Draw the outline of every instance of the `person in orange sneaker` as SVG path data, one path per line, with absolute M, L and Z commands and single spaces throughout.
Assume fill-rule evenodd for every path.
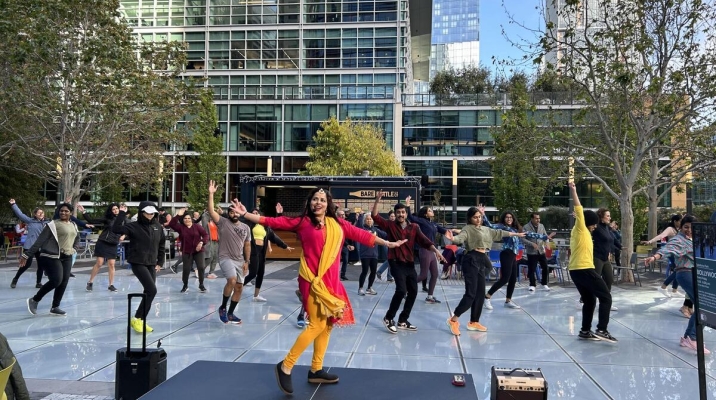
M 463 256 L 462 267 L 465 284 L 465 293 L 452 315 L 446 322 L 452 334 L 459 336 L 459 317 L 470 308 L 470 321 L 466 329 L 473 331 L 487 332 L 487 328 L 479 323 L 485 297 L 485 275 L 492 269 L 492 264 L 487 253 L 495 241 L 500 241 L 506 237 L 525 237 L 525 232 L 514 232 L 492 229 L 482 225 L 485 207 L 481 206 L 469 208 L 467 212 L 467 224 L 458 235 L 453 237 L 452 242 L 456 244 L 464 244 L 467 253 Z

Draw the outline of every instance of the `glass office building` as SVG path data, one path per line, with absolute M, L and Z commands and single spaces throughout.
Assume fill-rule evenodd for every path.
M 139 39 L 146 41 L 179 41 L 187 43 L 187 75 L 203 77 L 214 92 L 228 165 L 227 196 L 238 196 L 240 175 L 267 173 L 267 158 L 272 157 L 272 169 L 274 174 L 297 174 L 307 160 L 306 149 L 321 122 L 334 115 L 341 119 L 368 120 L 382 126 L 389 147 L 396 150 L 395 132 L 400 130 L 400 93 L 412 90 L 408 0 L 122 0 L 120 12 L 133 28 Z M 186 173 L 180 165 L 171 178 L 171 187 L 164 195 L 166 203 L 182 203 Z
M 457 69 L 470 65 L 479 65 L 479 1 L 449 0 L 433 0 L 433 6 L 430 59 L 430 80 L 434 77 L 437 72 L 453 68 Z

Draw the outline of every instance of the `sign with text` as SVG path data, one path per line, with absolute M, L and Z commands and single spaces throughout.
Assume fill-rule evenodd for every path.
M 716 329 L 716 260 L 701 258 L 696 258 L 696 285 L 698 285 L 699 313 L 698 317 L 700 322 L 705 325 Z
M 694 223 L 692 226 L 692 236 L 694 248 L 695 264 L 695 286 L 698 302 L 698 313 L 697 318 L 700 324 L 716 329 L 716 260 L 706 257 L 704 250 L 704 244 L 708 243 L 709 239 L 713 238 L 716 231 L 716 225 L 703 223 Z

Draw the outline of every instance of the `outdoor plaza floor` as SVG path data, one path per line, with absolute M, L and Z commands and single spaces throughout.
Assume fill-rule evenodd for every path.
M 357 296 L 358 266 L 351 266 L 345 285 L 355 309 L 357 325 L 333 330 L 324 365 L 334 367 L 461 373 L 472 374 L 479 399 L 490 398 L 490 367 L 541 368 L 549 385 L 549 398 L 596 399 L 695 399 L 699 398 L 696 353 L 678 345 L 688 321 L 677 311 L 684 297 L 667 299 L 656 290 L 656 274 L 640 288 L 626 282 L 612 288 L 614 303 L 620 310 L 612 313 L 608 330 L 619 340 L 618 344 L 577 340 L 581 317 L 577 292 L 573 285 L 552 285 L 552 290 L 529 293 L 523 280 L 512 298 L 522 309 L 514 310 L 503 307 L 505 287 L 493 296 L 494 310 L 483 310 L 481 321 L 490 330 L 485 333 L 466 331 L 469 312 L 461 317 L 462 336 L 451 335 L 445 322 L 465 291 L 461 280 L 438 281 L 435 295 L 442 304 L 425 304 L 425 294 L 420 292 L 409 321 L 418 327 L 417 332 L 388 333 L 381 322 L 395 288 L 392 284 L 376 280 L 377 296 Z M 16 270 L 16 261 L 0 263 L 0 331 L 9 339 L 35 399 L 112 398 L 115 375 L 115 350 L 126 345 L 127 293 L 141 292 L 141 287 L 128 269 L 118 268 L 115 284 L 119 292 L 108 292 L 106 266 L 95 281 L 93 293 L 84 290 L 92 264 L 88 261 L 78 262 L 62 303 L 67 317 L 49 316 L 51 293 L 40 303 L 38 315 L 32 317 L 27 310 L 26 299 L 36 293 L 34 268 L 23 275 L 14 291 L 9 284 Z M 196 279 L 191 278 L 189 294 L 180 294 L 181 275 L 164 270 L 157 276 L 158 294 L 147 322 L 156 330 L 148 336 L 148 344 L 155 347 L 158 339 L 168 354 L 168 378 L 198 360 L 275 364 L 283 358 L 297 336 L 296 317 L 299 307 L 295 294 L 296 262 L 269 262 L 261 294 L 269 300 L 265 303 L 251 302 L 254 287 L 246 288 L 236 313 L 244 322 L 240 325 L 224 325 L 217 316 L 224 279 L 206 280 L 207 294 L 198 293 Z M 706 357 L 709 397 L 716 398 L 714 355 Z M 716 350 L 716 333 L 706 328 L 705 336 L 708 349 Z M 310 364 L 311 346 L 298 361 L 302 365 Z M 391 390 L 371 387 L 367 382 L 365 396 L 370 399 L 370 390 Z M 142 336 L 133 334 L 134 344 Z

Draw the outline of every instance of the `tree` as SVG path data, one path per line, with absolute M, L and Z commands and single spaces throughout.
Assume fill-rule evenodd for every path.
M 197 156 L 187 157 L 186 161 L 189 174 L 187 185 L 188 192 L 186 196 L 187 202 L 196 210 L 205 210 L 209 194 L 208 189 L 209 181 L 214 180 L 218 187 L 215 199 L 222 198 L 227 166 L 226 157 L 222 155 L 223 147 L 223 141 L 218 128 L 218 117 L 216 108 L 213 102 L 213 92 L 208 90 L 202 93 L 198 115 L 188 123 L 189 129 L 193 132 L 192 141 L 194 150 L 199 154 Z
M 313 139 L 315 144 L 307 148 L 309 159 L 302 174 L 317 176 L 360 176 L 365 170 L 372 176 L 403 176 L 404 172 L 400 163 L 396 158 L 393 152 L 388 149 L 385 140 L 383 131 L 376 125 L 366 122 L 354 122 L 349 119 L 340 123 L 334 116 L 323 122 Z
M 551 142 L 544 138 L 543 127 L 539 127 L 534 117 L 535 107 L 528 103 L 527 80 L 525 75 L 519 73 L 503 81 L 510 86 L 509 99 L 512 106 L 503 113 L 501 126 L 492 130 L 495 143 L 494 158 L 490 161 L 493 176 L 491 187 L 494 194 L 495 207 L 500 210 L 512 210 L 521 222 L 529 221 L 531 211 L 538 211 L 548 190 L 556 183 L 559 176 L 564 176 L 566 165 L 563 160 L 553 158 L 554 150 L 551 146 Z
M 42 187 L 42 181 L 34 176 L 13 169 L 6 166 L 0 166 L 0 197 L 0 222 L 5 223 L 13 223 L 17 219 L 8 204 L 9 198 L 14 198 L 18 206 L 26 215 L 30 215 L 33 208 L 42 206 L 44 198 L 39 194 Z
M 714 118 L 716 87 L 714 77 L 716 31 L 710 27 L 716 16 L 716 5 L 698 0 L 597 0 L 590 2 L 588 17 L 581 1 L 556 2 L 564 5 L 556 11 L 556 20 L 548 22 L 540 41 L 542 57 L 552 52 L 560 53 L 559 64 L 551 66 L 560 74 L 568 78 L 586 104 L 585 110 L 574 122 L 580 129 L 565 129 L 552 135 L 556 144 L 592 177 L 601 183 L 607 193 L 618 201 L 621 216 L 623 243 L 627 249 L 622 255 L 627 261 L 633 248 L 634 197 L 649 187 L 649 181 L 640 182 L 646 164 L 655 156 L 654 149 L 677 138 L 686 136 L 692 126 L 710 126 Z
M 100 179 L 91 179 L 103 174 L 121 175 L 124 181 L 137 185 L 155 182 L 162 172 L 162 154 L 169 145 L 182 140 L 185 134 L 175 123 L 191 111 L 195 82 L 179 78 L 184 66 L 183 45 L 175 42 L 140 43 L 119 15 L 119 0 L 7 0 L 3 2 L 5 15 L 12 15 L 0 25 L 0 32 L 7 40 L 0 42 L 0 84 L 4 92 L 0 99 L 0 158 L 18 161 L 6 164 L 57 185 L 65 198 L 78 199 L 82 187 L 96 192 Z
M 491 71 L 485 67 L 478 67 L 473 65 L 469 65 L 459 69 L 450 69 L 438 72 L 434 78 L 430 81 L 430 91 L 438 96 L 449 99 L 452 95 L 475 94 L 492 92 L 493 84 L 491 80 Z

